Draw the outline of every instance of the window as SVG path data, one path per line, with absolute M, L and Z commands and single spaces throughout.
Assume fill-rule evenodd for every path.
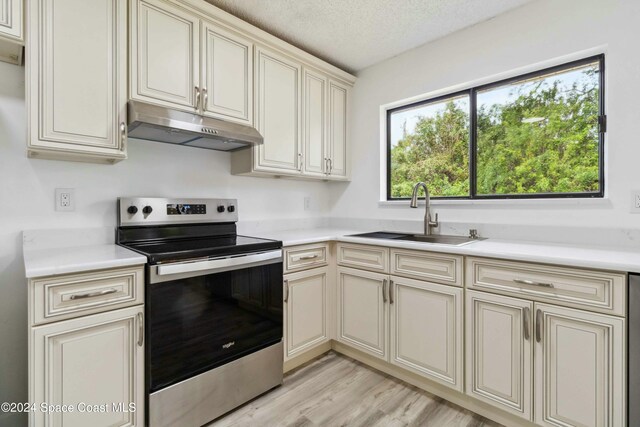
M 387 111 L 387 147 L 388 153 L 387 200 L 405 199 L 411 196 L 413 185 L 420 181 L 426 182 L 433 198 L 493 199 L 502 198 L 602 197 L 604 192 L 603 146 L 604 118 L 603 88 L 604 57 L 598 56 L 456 93 L 392 109 Z

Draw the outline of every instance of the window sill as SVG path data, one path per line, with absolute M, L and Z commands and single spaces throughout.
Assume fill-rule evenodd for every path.
M 505 207 L 505 206 L 542 207 L 588 206 L 601 207 L 611 206 L 611 200 L 607 197 L 602 198 L 568 198 L 546 199 L 478 199 L 472 200 L 464 199 L 442 200 L 431 200 L 431 206 L 496 206 Z M 409 206 L 409 200 L 400 200 L 396 201 L 380 200 L 378 206 L 384 208 L 404 208 Z M 419 200 L 418 205 L 423 207 L 425 204 L 424 200 Z

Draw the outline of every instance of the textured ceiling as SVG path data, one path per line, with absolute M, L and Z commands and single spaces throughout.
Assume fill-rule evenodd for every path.
M 350 72 L 355 72 L 410 49 L 453 32 L 491 18 L 532 0 L 205 0 L 210 3 L 290 43 Z

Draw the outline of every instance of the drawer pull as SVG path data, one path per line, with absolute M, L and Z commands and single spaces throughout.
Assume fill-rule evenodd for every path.
M 529 341 L 530 337 L 530 311 L 529 307 L 524 307 L 523 319 L 524 339 L 528 341 Z
M 70 299 L 73 300 L 89 298 L 107 295 L 109 294 L 116 293 L 118 289 L 111 288 L 100 291 L 82 294 L 74 294 L 70 296 Z
M 541 287 L 554 288 L 553 284 L 550 283 L 538 282 L 530 280 L 522 279 L 513 279 L 514 282 L 520 284 L 528 285 L 537 286 Z
M 310 260 L 318 258 L 320 256 L 317 254 L 313 255 L 303 256 L 299 257 L 299 259 L 300 261 L 305 260 Z

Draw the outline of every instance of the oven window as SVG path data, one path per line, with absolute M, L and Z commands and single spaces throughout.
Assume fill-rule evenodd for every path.
M 147 290 L 148 350 L 150 392 L 156 391 L 276 343 L 282 339 L 283 318 L 282 307 L 282 263 L 268 265 L 149 285 Z

